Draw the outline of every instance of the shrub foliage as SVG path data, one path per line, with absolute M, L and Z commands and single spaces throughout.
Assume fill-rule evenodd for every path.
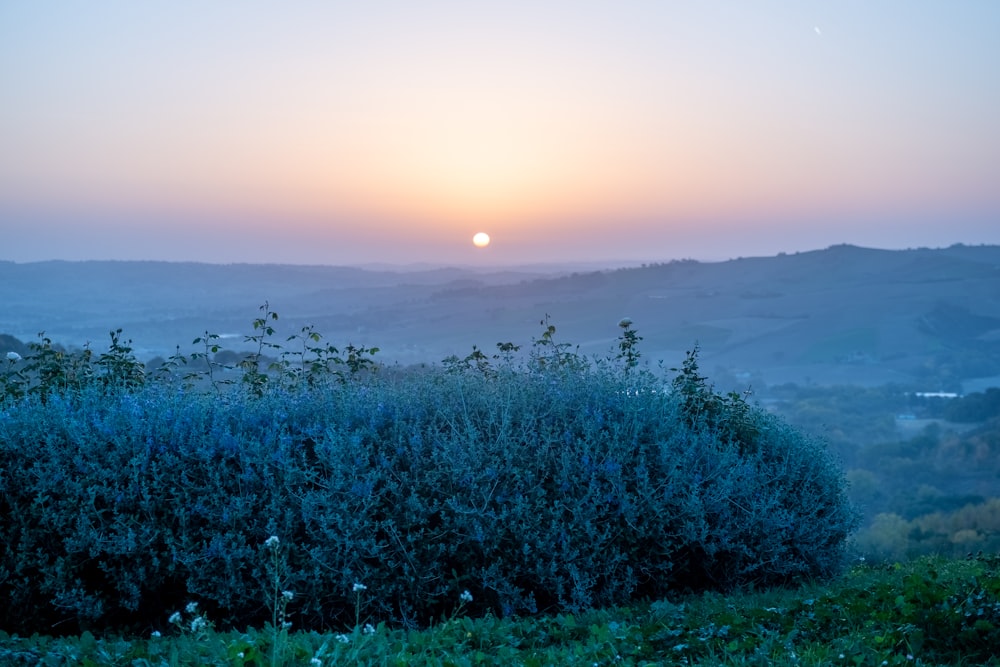
M 35 356 L 7 363 L 0 414 L 0 593 L 9 603 L 0 610 L 0 626 L 12 631 L 76 632 L 87 628 L 145 631 L 166 626 L 168 613 L 194 599 L 216 622 L 237 627 L 271 618 L 267 592 L 276 587 L 275 566 L 294 597 L 283 612 L 297 627 L 336 628 L 367 621 L 421 626 L 454 611 L 463 590 L 473 595 L 466 612 L 504 615 L 591 608 L 688 591 L 771 585 L 837 573 L 857 517 L 846 501 L 844 475 L 823 447 L 736 395 L 719 396 L 698 372 L 696 348 L 671 380 L 638 366 L 638 339 L 629 320 L 622 320 L 618 352 L 602 360 L 586 359 L 555 339 L 551 323 L 527 351 L 505 342 L 492 357 L 480 351 L 422 370 L 375 367 L 372 348 L 322 346 L 312 328 L 296 336 L 303 350 L 285 353 L 269 339 L 276 316 L 266 307 L 253 329 L 259 351 L 242 364 L 243 381 L 220 386 L 209 354 L 220 350 L 209 334 L 201 385 L 179 368 L 189 360 L 177 354 L 157 372 L 146 375 L 116 331 L 109 352 L 96 358 L 54 351 L 48 340 L 34 347 Z M 278 535 L 282 563 L 274 564 L 264 542 Z M 263 350 L 278 352 L 278 361 L 263 368 Z

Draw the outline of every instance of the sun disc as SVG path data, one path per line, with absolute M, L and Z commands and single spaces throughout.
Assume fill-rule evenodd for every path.
M 483 232 L 479 232 L 474 235 L 472 240 L 474 245 L 479 248 L 483 248 L 489 245 L 490 241 L 490 237 L 487 233 Z

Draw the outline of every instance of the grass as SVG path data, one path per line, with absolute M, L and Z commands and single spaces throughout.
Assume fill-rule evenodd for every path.
M 175 624 L 175 631 L 154 637 L 96 637 L 89 633 L 73 637 L 17 637 L 0 633 L 0 665 L 225 665 L 229 666 L 300 665 L 679 665 L 1000 665 L 1000 569 L 1000 556 L 981 556 L 960 560 L 925 558 L 903 564 L 856 564 L 832 582 L 806 584 L 793 588 L 690 595 L 627 607 L 523 618 L 469 618 L 457 613 L 422 631 L 369 625 L 326 632 L 277 632 L 270 626 L 243 632 L 215 630 L 201 615 L 188 614 Z

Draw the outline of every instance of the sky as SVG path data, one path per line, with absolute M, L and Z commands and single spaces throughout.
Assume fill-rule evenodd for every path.
M 0 3 L 0 260 L 97 259 L 316 264 L 419 263 L 471 265 L 728 259 L 818 249 L 842 242 L 881 249 L 1000 243 L 1000 2 L 989 0 L 701 1 L 448 1 L 398 2 L 112 1 L 72 3 L 41 1 Z M 488 248 L 475 248 L 471 237 L 482 230 L 492 237 Z

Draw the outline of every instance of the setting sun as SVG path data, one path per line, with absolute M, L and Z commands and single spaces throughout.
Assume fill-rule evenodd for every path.
M 472 240 L 474 245 L 479 248 L 483 248 L 489 245 L 491 240 L 489 235 L 484 232 L 479 232 L 474 235 Z

